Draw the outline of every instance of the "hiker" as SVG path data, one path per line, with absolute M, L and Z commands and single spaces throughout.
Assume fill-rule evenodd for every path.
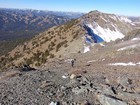
M 71 62 L 71 66 L 74 67 L 74 63 L 76 60 L 77 59 L 72 59 Z

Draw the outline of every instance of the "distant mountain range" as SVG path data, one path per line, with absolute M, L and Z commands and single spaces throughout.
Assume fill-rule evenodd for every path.
M 19 44 L 23 43 L 24 41 L 29 39 L 36 35 L 40 34 L 39 33 L 44 31 L 51 27 L 56 26 L 58 26 L 62 24 L 71 20 L 71 19 L 80 17 L 84 13 L 65 12 L 46 11 L 34 10 L 28 9 L 24 10 L 20 9 L 12 9 L 0 8 L 0 55 L 6 53 L 11 50 L 16 46 Z
M 134 22 L 140 22 L 140 17 L 128 16 L 128 18 Z
M 29 10 L 11 9 L 5 9 L 1 8 L 0 11 L 0 40 L 6 40 L 11 39 L 24 38 L 33 36 L 38 33 L 42 31 L 46 30 L 51 27 L 53 26 L 57 26 L 62 24 L 72 19 L 73 18 L 81 17 L 82 13 L 71 13 L 61 12 L 45 11 L 33 10 Z
M 63 16 L 68 18 L 72 18 L 70 19 L 74 18 L 78 18 L 85 14 L 86 13 L 78 12 L 71 12 L 57 11 L 42 10 L 28 9 L 18 9 L 4 8 L 0 8 L 0 10 L 6 11 L 7 13 L 7 11 L 16 13 L 24 15 L 31 14 L 33 14 L 37 16 L 43 16 L 50 15 Z

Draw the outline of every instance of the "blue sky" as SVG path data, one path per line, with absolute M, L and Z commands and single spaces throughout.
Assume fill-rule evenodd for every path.
M 83 12 L 89 12 L 93 10 L 98 10 L 102 12 L 118 14 L 123 15 L 136 16 L 140 16 L 140 0 L 0 0 L 0 7 L 3 8 L 12 8 L 29 9 L 33 9 L 46 10 L 63 11 Z

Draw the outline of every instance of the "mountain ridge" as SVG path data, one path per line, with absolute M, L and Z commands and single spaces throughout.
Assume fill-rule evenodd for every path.
M 19 46 L 12 51 L 6 56 L 3 57 L 3 61 L 7 62 L 6 58 L 7 60 L 8 58 L 10 62 L 11 60 L 11 64 L 6 66 L 15 65 L 21 65 L 25 63 L 30 64 L 32 64 L 32 66 L 39 66 L 46 62 L 50 59 L 55 58 L 67 57 L 71 56 L 71 54 L 81 53 L 86 52 L 91 50 L 89 49 L 93 47 L 94 50 L 94 43 L 98 43 L 98 38 L 96 37 L 99 37 L 103 39 L 103 43 L 114 41 L 120 37 L 117 36 L 117 32 L 119 32 L 124 35 L 122 38 L 127 35 L 127 33 L 134 29 L 135 29 L 135 25 L 129 20 L 126 18 L 115 15 L 117 16 L 115 16 L 111 14 L 107 14 L 101 13 L 97 11 L 93 11 L 77 19 L 75 19 L 71 21 L 60 26 L 50 28 L 50 29 L 42 33 L 23 45 L 24 46 Z M 84 27 L 87 23 L 91 25 L 91 27 L 88 26 L 88 30 Z M 105 39 L 109 37 L 111 37 L 107 40 Z M 107 34 L 105 33 L 110 33 L 111 31 L 111 34 Z M 115 39 L 113 39 L 114 37 L 115 35 Z M 86 51 L 83 50 L 87 49 L 86 50 Z

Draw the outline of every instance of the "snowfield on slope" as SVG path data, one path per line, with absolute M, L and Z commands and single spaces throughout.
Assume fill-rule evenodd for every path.
M 124 38 L 124 35 L 120 32 L 116 29 L 118 28 L 114 28 L 117 30 L 115 31 L 113 31 L 108 28 L 106 29 L 103 28 L 97 24 L 95 25 L 97 25 L 94 29 L 93 26 L 91 24 L 87 24 L 88 27 L 92 29 L 94 33 L 101 37 L 105 42 L 115 41 L 116 39 L 120 39 Z
M 140 39 L 140 38 L 133 38 L 132 41 L 139 41 Z
M 140 65 L 140 62 L 136 63 L 130 62 L 126 63 L 111 63 L 107 65 L 119 66 L 133 66 Z
M 108 16 L 111 18 L 115 20 L 115 21 L 120 20 L 118 21 L 129 23 L 134 26 L 135 25 L 131 20 L 124 16 Z

